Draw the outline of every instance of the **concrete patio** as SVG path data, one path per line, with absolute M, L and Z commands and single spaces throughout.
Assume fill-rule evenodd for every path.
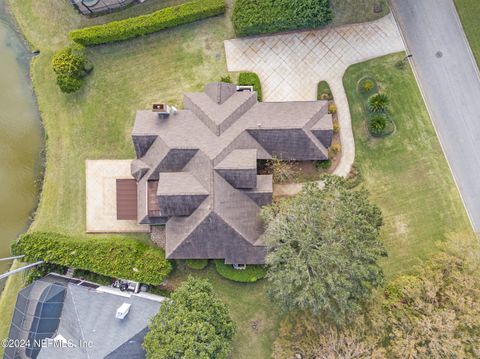
M 262 85 L 264 100 L 269 102 L 282 101 L 300 101 L 315 100 L 318 81 L 325 80 L 329 83 L 336 102 L 341 130 L 342 158 L 335 173 L 345 177 L 349 172 L 355 156 L 355 151 L 349 107 L 342 81 L 344 72 L 350 65 L 388 54 L 404 50 L 402 39 L 393 16 L 391 14 L 372 22 L 318 30 L 295 32 L 270 36 L 232 39 L 224 41 L 228 71 L 252 71 L 259 75 Z
M 150 225 L 139 225 L 136 220 L 118 220 L 117 215 L 116 192 L 116 179 L 132 179 L 130 171 L 130 166 L 131 160 L 86 160 L 86 231 L 90 233 L 116 232 L 120 233 L 133 232 L 150 232 Z

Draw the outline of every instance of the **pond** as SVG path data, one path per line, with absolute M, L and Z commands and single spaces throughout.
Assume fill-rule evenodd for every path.
M 36 202 L 37 190 L 35 182 L 38 177 L 40 165 L 40 154 L 42 146 L 42 133 L 41 124 L 29 77 L 29 63 L 31 59 L 31 55 L 20 34 L 15 31 L 12 20 L 6 10 L 5 0 L 0 0 L 0 259 L 10 255 L 10 243 L 22 232 L 26 230 L 32 210 Z M 11 263 L 0 262 L 0 273 L 7 271 Z M 0 283 L 1 288 L 5 283 Z

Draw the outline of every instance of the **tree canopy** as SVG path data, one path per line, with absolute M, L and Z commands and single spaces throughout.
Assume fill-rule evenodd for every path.
M 326 315 L 340 325 L 360 310 L 363 303 L 370 296 L 372 289 L 383 284 L 384 278 L 383 273 L 376 260 L 387 254 L 379 237 L 379 231 L 382 224 L 382 217 L 379 208 L 368 201 L 366 190 L 351 190 L 345 180 L 335 176 L 329 176 L 324 179 L 325 186 L 322 190 L 315 184 L 307 184 L 299 195 L 279 202 L 262 210 L 262 216 L 266 224 L 265 240 L 268 250 L 266 261 L 268 265 L 269 294 L 274 302 L 279 303 L 284 310 L 305 310 L 313 313 Z
M 288 359 L 300 352 L 304 358 L 357 358 L 362 359 L 373 358 L 380 359 L 479 358 L 480 354 L 480 282 L 478 263 L 473 263 L 458 257 L 443 253 L 437 255 L 410 275 L 403 275 L 393 279 L 368 307 L 364 312 L 346 326 L 340 328 L 314 316 L 296 313 L 285 318 L 280 327 L 279 336 L 274 343 L 274 357 L 280 359 Z
M 235 326 L 230 316 L 228 307 L 217 298 L 210 283 L 205 280 L 196 279 L 189 277 L 172 295 L 170 300 L 163 302 L 158 313 L 152 320 L 149 326 L 150 330 L 146 336 L 143 344 L 147 354 L 147 358 L 156 359 L 178 358 L 191 359 L 219 359 L 226 358 L 231 348 L 231 341 L 235 333 Z

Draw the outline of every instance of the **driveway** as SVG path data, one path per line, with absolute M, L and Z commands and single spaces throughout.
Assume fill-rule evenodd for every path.
M 325 80 L 329 83 L 336 102 L 341 130 L 342 157 L 335 173 L 345 177 L 349 172 L 355 156 L 355 151 L 349 107 L 342 82 L 344 72 L 350 65 L 387 54 L 404 50 L 404 45 L 392 14 L 373 22 L 318 30 L 296 32 L 269 36 L 225 40 L 225 46 L 228 71 L 251 71 L 259 74 L 265 101 L 298 101 L 315 100 L 318 81 Z
M 466 39 L 452 0 L 391 0 L 393 9 L 412 57 L 411 61 L 437 133 L 459 189 L 475 231 L 479 232 L 480 227 L 480 79 L 479 72 Z

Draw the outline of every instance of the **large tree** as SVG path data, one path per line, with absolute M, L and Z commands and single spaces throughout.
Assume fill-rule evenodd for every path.
M 325 177 L 323 189 L 315 184 L 306 185 L 300 194 L 263 209 L 262 216 L 266 224 L 265 241 L 268 248 L 267 262 L 269 269 L 267 276 L 269 283 L 269 293 L 273 301 L 280 304 L 285 310 L 306 310 L 316 314 L 326 315 L 340 325 L 357 313 L 366 299 L 370 296 L 372 289 L 383 284 L 384 275 L 376 260 L 387 254 L 379 238 L 379 231 L 382 224 L 382 217 L 379 208 L 369 202 L 366 191 L 350 189 L 344 179 L 334 176 Z
M 230 351 L 232 339 L 235 333 L 235 325 L 230 317 L 228 307 L 219 300 L 213 291 L 212 285 L 207 281 L 189 277 L 172 295 L 170 299 L 163 302 L 158 313 L 152 320 L 149 326 L 150 330 L 146 336 L 143 344 L 147 354 L 147 358 L 156 359 L 175 359 L 179 358 L 190 359 L 219 359 L 226 358 Z

